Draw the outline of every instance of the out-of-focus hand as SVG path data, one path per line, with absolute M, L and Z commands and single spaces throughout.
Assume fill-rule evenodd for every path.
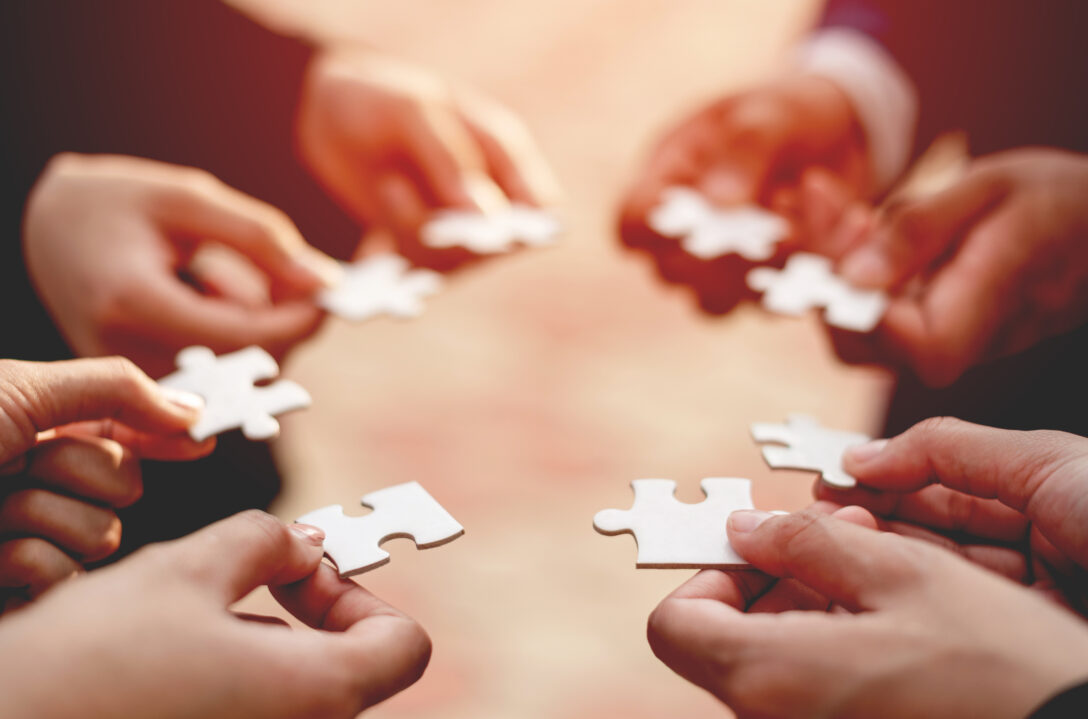
M 216 441 L 192 442 L 185 430 L 198 416 L 199 398 L 159 387 L 126 359 L 110 358 L 50 363 L 34 363 L 0 359 L 0 586 L 7 596 L 0 611 L 22 605 L 61 580 L 82 571 L 82 563 L 102 559 L 118 549 L 122 527 L 113 509 L 133 503 L 142 493 L 139 458 L 178 460 L 200 457 L 212 450 Z
M 931 196 L 895 205 L 866 221 L 864 208 L 849 205 L 842 227 L 827 234 L 833 247 L 827 254 L 843 254 L 839 272 L 858 286 L 885 288 L 897 295 L 877 332 L 860 344 L 856 338 L 837 337 L 840 354 L 849 361 L 876 361 L 909 366 L 927 385 L 944 386 L 956 380 L 964 371 L 988 359 L 1019 352 L 1043 340 L 1079 327 L 1088 319 L 1088 210 L 1083 199 L 1088 195 L 1088 156 L 1050 149 L 1022 149 L 977 159 L 955 186 Z
M 859 480 L 859 487 L 845 491 L 817 485 L 816 497 L 837 503 L 864 506 L 882 519 L 882 528 L 934 542 L 994 571 L 1040 591 L 1088 617 L 1088 438 L 1052 431 L 1018 432 L 981 426 L 949 418 L 936 418 L 924 421 L 892 440 L 879 440 L 846 451 L 843 467 Z
M 692 287 L 705 311 L 728 312 L 747 292 L 743 277 L 752 264 L 732 255 L 705 262 L 686 253 L 675 238 L 660 237 L 648 227 L 647 215 L 660 202 L 663 189 L 673 185 L 687 185 L 698 189 L 716 204 L 760 203 L 789 216 L 796 215 L 803 181 L 812 171 L 830 174 L 855 197 L 867 196 L 872 185 L 864 136 L 850 100 L 833 82 L 812 75 L 790 79 L 726 97 L 695 113 L 665 135 L 622 202 L 621 237 L 626 245 L 650 252 L 663 279 Z
M 146 548 L 120 563 L 65 584 L 39 602 L 0 623 L 0 685 L 7 715 L 49 718 L 70 716 L 103 717 L 350 717 L 411 685 L 422 673 L 429 659 L 430 641 L 418 624 L 322 563 L 322 533 L 304 525 L 288 527 L 269 515 L 249 510 L 182 539 Z M 291 630 L 269 617 L 239 617 L 225 610 L 234 602 L 261 585 L 269 585 L 278 601 L 300 620 L 321 631 Z
M 649 619 L 649 640 L 656 655 L 682 676 L 712 692 L 742 717 L 955 717 L 972 716 L 1020 719 L 1060 689 L 1088 678 L 1088 627 L 1078 617 L 1019 586 L 928 543 L 872 529 L 875 520 L 858 507 L 849 507 L 831 516 L 809 511 L 783 517 L 748 511 L 734 513 L 729 520 L 730 544 L 759 571 L 703 571 L 663 601 Z
M 446 270 L 476 257 L 463 248 L 433 249 L 420 243 L 420 228 L 436 210 L 454 208 L 494 211 L 512 201 L 535 206 L 555 201 L 558 189 L 548 166 L 521 120 L 500 105 L 478 94 L 455 90 L 434 75 L 373 52 L 356 49 L 323 53 L 312 64 L 305 83 L 298 118 L 298 144 L 302 158 L 325 188 L 360 222 L 388 229 L 398 244 L 399 252 L 417 263 Z
M 71 347 L 80 355 L 120 354 L 129 357 L 155 377 L 171 370 L 177 349 L 199 343 L 221 352 L 256 344 L 279 356 L 315 330 L 322 315 L 309 298 L 337 268 L 331 260 L 305 243 L 291 222 L 277 210 L 228 187 L 203 171 L 121 156 L 83 156 L 67 154 L 53 159 L 30 196 L 23 231 L 28 268 L 37 290 Z M 197 249 L 207 245 L 225 246 L 247 261 L 239 282 L 251 282 L 255 274 L 266 282 L 265 304 L 242 301 L 210 287 L 202 289 L 180 278 Z M 220 272 L 215 284 L 229 292 L 231 277 Z

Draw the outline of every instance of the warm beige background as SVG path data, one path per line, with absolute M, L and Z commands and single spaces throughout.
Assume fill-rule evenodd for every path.
M 350 325 L 334 321 L 292 360 L 287 373 L 313 391 L 314 408 L 287 419 L 279 448 L 290 485 L 275 509 L 285 519 L 329 503 L 352 504 L 362 493 L 391 484 L 418 479 L 467 527 L 467 536 L 443 548 L 417 553 L 406 539 L 390 542 L 393 563 L 362 578 L 364 584 L 426 625 L 436 645 L 432 664 L 420 684 L 369 713 L 374 717 L 413 719 L 717 717 L 729 714 L 715 700 L 676 677 L 653 657 L 644 638 L 645 619 L 657 602 L 692 572 L 634 569 L 635 545 L 629 536 L 602 538 L 590 526 L 595 510 L 631 504 L 630 479 L 667 476 L 682 482 L 680 497 L 695 501 L 701 476 L 752 477 L 758 507 L 794 509 L 806 504 L 812 479 L 800 473 L 769 473 L 746 432 L 749 421 L 782 419 L 788 411 L 809 411 L 833 426 L 870 431 L 877 425 L 885 376 L 836 364 L 816 321 L 772 318 L 748 306 L 719 320 L 702 316 L 684 292 L 659 284 L 645 260 L 620 250 L 612 229 L 617 198 L 648 144 L 666 124 L 702 101 L 773 71 L 814 10 L 809 0 L 553 0 L 533 3 L 498 0 L 381 2 L 245 0 L 295 6 L 312 31 L 358 36 L 493 94 L 526 117 L 565 186 L 568 232 L 559 248 L 522 253 L 458 275 L 419 321 Z

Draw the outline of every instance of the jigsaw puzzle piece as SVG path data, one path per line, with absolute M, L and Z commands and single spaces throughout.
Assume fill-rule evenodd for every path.
M 320 527 L 327 534 L 324 544 L 325 552 L 335 562 L 341 577 L 353 576 L 389 562 L 389 554 L 380 546 L 384 541 L 394 538 L 411 538 L 419 549 L 435 547 L 452 541 L 464 533 L 463 527 L 416 481 L 385 488 L 365 495 L 362 499 L 362 505 L 372 508 L 372 513 L 358 517 L 346 516 L 341 505 L 323 507 L 300 517 L 295 521 Z
M 239 428 L 249 440 L 263 440 L 278 435 L 279 424 L 273 415 L 310 406 L 311 398 L 305 389 L 290 380 L 279 380 L 266 386 L 255 386 L 256 382 L 275 378 L 280 371 L 275 359 L 260 347 L 255 346 L 218 356 L 207 347 L 193 346 L 180 351 L 175 360 L 180 369 L 158 381 L 161 385 L 195 393 L 204 399 L 205 405 L 198 420 L 189 430 L 190 436 L 197 442 L 227 430 Z
M 829 429 L 821 426 L 817 420 L 807 415 L 791 414 L 785 424 L 765 423 L 753 423 L 750 427 L 753 438 L 759 443 L 774 443 L 781 446 L 770 445 L 762 447 L 762 454 L 769 467 L 776 469 L 806 470 L 818 472 L 825 483 L 838 488 L 853 488 L 857 481 L 842 468 L 842 456 L 847 448 L 870 441 L 870 437 L 860 433 Z
M 637 568 L 741 568 L 749 565 L 729 546 L 725 521 L 733 511 L 754 508 L 751 498 L 749 480 L 738 478 L 706 478 L 699 483 L 707 499 L 697 504 L 682 503 L 675 498 L 676 482 L 665 479 L 641 479 L 631 482 L 636 497 L 630 510 L 605 509 L 594 516 L 594 529 L 605 535 L 629 533 L 635 537 L 638 553 L 636 564 Z
M 442 287 L 442 278 L 438 273 L 428 270 L 412 268 L 406 259 L 395 254 L 387 253 L 372 256 L 351 264 L 343 264 L 342 278 L 337 286 L 323 291 L 318 297 L 319 306 L 344 319 L 359 321 L 383 314 L 405 318 L 418 316 L 424 311 L 423 298 L 436 294 Z

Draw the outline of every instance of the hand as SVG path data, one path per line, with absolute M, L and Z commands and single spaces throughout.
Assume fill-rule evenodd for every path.
M 1088 676 L 1088 627 L 1074 615 L 997 576 L 928 543 L 871 529 L 875 520 L 853 506 L 830 517 L 811 511 L 780 517 L 752 511 L 734 513 L 729 520 L 729 543 L 759 571 L 703 571 L 664 600 L 649 618 L 649 639 L 655 654 L 679 674 L 710 691 L 742 717 L 949 717 L 978 716 L 1021 719 L 1056 692 Z
M 148 547 L 117 564 L 65 585 L 35 605 L 0 623 L 0 655 L 6 660 L 0 678 L 6 712 L 13 716 L 160 717 L 350 717 L 411 685 L 421 675 L 429 659 L 430 641 L 416 623 L 321 562 L 323 536 L 318 529 L 297 524 L 289 528 L 269 515 L 252 510 L 217 523 L 183 539 Z M 321 631 L 292 631 L 273 618 L 235 616 L 225 609 L 255 588 L 268 584 L 279 602 L 300 620 Z
M 73 349 L 80 355 L 123 354 L 157 377 L 171 371 L 176 350 L 197 343 L 221 352 L 257 343 L 278 356 L 315 330 L 322 314 L 308 298 L 335 267 L 331 260 L 305 244 L 290 221 L 277 210 L 228 187 L 202 171 L 128 157 L 61 155 L 51 161 L 28 201 L 24 240 L 29 272 L 42 299 Z M 250 269 L 240 280 L 248 283 L 255 272 L 265 281 L 266 302 L 261 307 L 185 282 L 179 277 L 197 250 L 209 244 L 227 247 Z M 231 287 L 230 277 L 218 277 L 218 286 Z
M 704 309 L 710 312 L 728 312 L 747 292 L 743 277 L 752 264 L 734 255 L 705 262 L 685 253 L 674 238 L 662 238 L 648 227 L 646 216 L 660 202 L 663 189 L 673 185 L 694 186 L 716 204 L 760 203 L 789 216 L 795 214 L 804 178 L 813 171 L 829 173 L 855 197 L 868 195 L 871 184 L 865 138 L 850 100 L 832 81 L 806 75 L 723 98 L 690 117 L 665 135 L 623 202 L 620 233 L 625 245 L 651 253 L 664 280 L 691 286 Z
M 898 437 L 849 449 L 844 456 L 844 468 L 858 479 L 859 487 L 846 491 L 820 485 L 815 491 L 819 499 L 865 507 L 883 519 L 882 528 L 934 542 L 994 571 L 1037 590 L 1088 617 L 1088 439 L 1058 431 L 1016 432 L 985 427 L 947 418 L 937 418 L 922 422 Z
M 512 201 L 536 206 L 556 199 L 557 187 L 550 170 L 522 122 L 508 110 L 481 96 L 455 91 L 434 76 L 370 51 L 325 52 L 312 64 L 305 83 L 298 118 L 298 142 L 302 157 L 322 184 L 361 223 L 380 226 L 392 232 L 401 253 L 417 263 L 446 270 L 476 257 L 464 248 L 434 249 L 420 244 L 419 230 L 437 209 L 464 208 L 487 212 L 500 208 Z
M 56 583 L 82 571 L 82 563 L 104 558 L 118 549 L 121 533 L 120 522 L 112 509 L 129 505 L 141 495 L 140 458 L 178 460 L 195 458 L 211 452 L 215 439 L 195 444 L 184 431 L 198 417 L 199 398 L 159 387 L 127 360 L 114 358 L 50 363 L 34 363 L 0 359 L 0 586 L 9 597 L 6 605 L 0 595 L 0 610 L 15 608 L 36 597 Z
M 963 179 L 946 191 L 895 206 L 883 215 L 874 231 L 868 233 L 842 258 L 841 275 L 858 285 L 890 289 L 899 295 L 892 303 L 868 353 L 851 346 L 844 353 L 848 359 L 893 361 L 896 357 L 932 387 L 950 384 L 969 368 L 988 359 L 1019 352 L 1047 338 L 1080 327 L 1088 318 L 1088 214 L 1084 201 L 1088 193 L 1088 156 L 1047 149 L 1027 149 L 1000 153 L 976 161 Z

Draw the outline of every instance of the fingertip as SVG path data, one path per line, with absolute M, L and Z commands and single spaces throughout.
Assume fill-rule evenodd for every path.
M 843 469 L 850 474 L 854 474 L 854 470 L 863 471 L 866 466 L 872 463 L 882 454 L 889 444 L 889 439 L 877 439 L 865 443 L 848 447 L 843 454 Z
M 846 256 L 839 269 L 840 276 L 854 286 L 865 288 L 886 288 L 894 281 L 895 271 L 887 257 L 877 249 L 866 246 Z

